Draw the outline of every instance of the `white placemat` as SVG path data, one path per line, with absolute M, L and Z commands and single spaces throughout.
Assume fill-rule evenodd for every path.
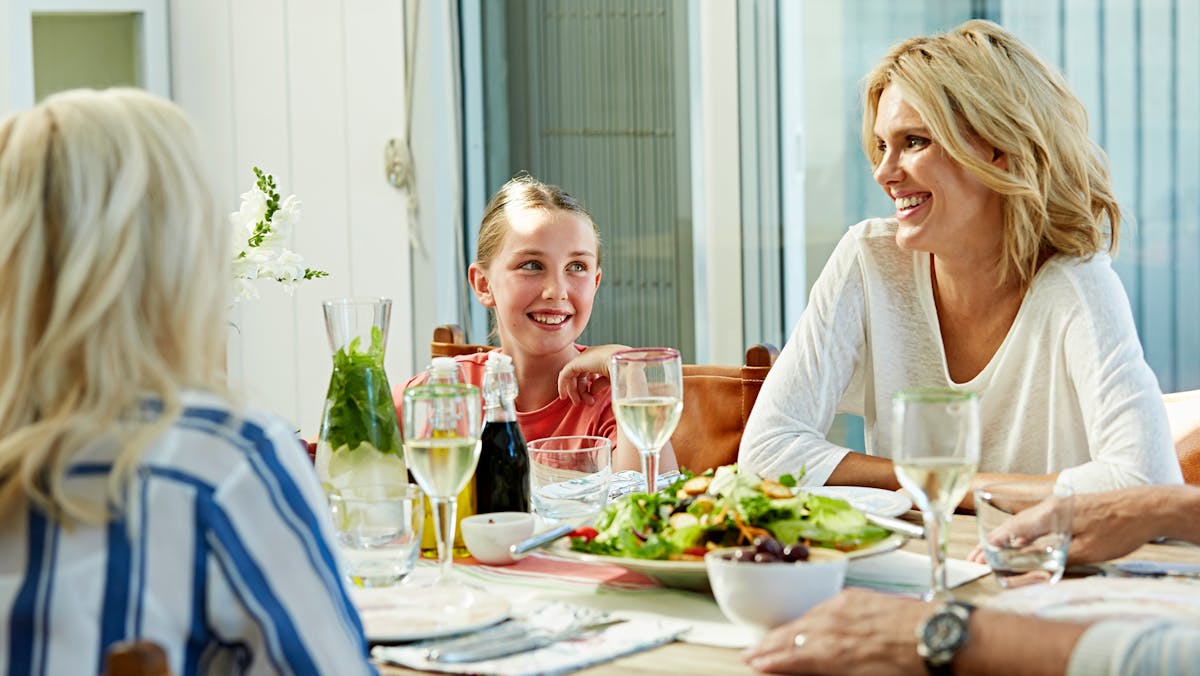
M 846 585 L 862 587 L 919 597 L 929 588 L 930 582 L 931 561 L 929 556 L 903 550 L 899 550 L 884 554 L 850 561 L 847 572 Z M 988 566 L 957 559 L 947 559 L 947 585 L 952 589 L 990 573 Z

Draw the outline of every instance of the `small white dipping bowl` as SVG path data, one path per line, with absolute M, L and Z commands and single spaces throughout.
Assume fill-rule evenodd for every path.
M 847 566 L 847 559 L 844 553 L 832 549 L 810 548 L 809 561 L 789 563 L 757 563 L 749 561 L 737 561 L 731 558 L 737 548 L 724 548 L 711 551 L 704 557 L 711 588 L 721 610 L 731 621 L 763 632 L 797 618 L 815 605 L 836 595 L 843 587 Z
M 534 514 L 522 512 L 495 512 L 497 513 L 476 514 L 463 519 L 460 525 L 464 541 L 471 555 L 480 562 L 491 565 L 507 565 L 515 563 L 509 552 L 509 546 L 529 538 L 533 534 L 535 519 Z

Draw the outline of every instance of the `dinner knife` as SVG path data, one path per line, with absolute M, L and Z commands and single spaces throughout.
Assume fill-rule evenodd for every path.
M 866 519 L 871 523 L 891 531 L 901 533 L 910 537 L 918 539 L 924 539 L 925 533 L 923 526 L 915 524 L 896 518 L 868 512 L 864 512 Z
M 556 632 L 546 631 L 534 631 L 524 637 L 509 641 L 487 641 L 477 646 L 448 650 L 433 650 L 428 653 L 428 660 L 447 663 L 476 662 L 534 650 L 593 631 L 601 630 L 625 621 L 624 619 L 610 619 L 594 623 L 580 625 Z

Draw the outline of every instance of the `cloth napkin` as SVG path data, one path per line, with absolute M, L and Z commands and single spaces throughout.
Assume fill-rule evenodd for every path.
M 849 561 L 845 586 L 855 586 L 919 597 L 930 587 L 930 556 L 902 550 Z M 959 559 L 947 559 L 947 585 L 952 589 L 990 573 L 988 566 Z
M 453 673 L 482 673 L 515 676 L 530 674 L 563 674 L 671 642 L 688 628 L 685 622 L 645 618 L 632 619 L 527 652 L 476 662 L 444 663 L 426 659 L 429 643 L 419 643 L 406 646 L 376 646 L 371 653 L 375 659 L 415 669 Z M 575 624 L 590 624 L 616 616 L 596 610 L 561 602 L 526 602 L 517 604 L 515 613 L 516 620 L 530 627 L 552 630 Z

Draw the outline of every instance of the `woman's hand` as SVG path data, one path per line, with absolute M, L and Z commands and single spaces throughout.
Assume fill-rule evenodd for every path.
M 800 674 L 924 674 L 925 666 L 917 651 L 916 628 L 934 607 L 918 600 L 857 589 L 846 589 L 837 596 L 813 608 L 800 618 L 768 632 L 758 645 L 743 652 L 743 661 L 756 670 L 769 673 Z
M 559 398 L 568 398 L 575 404 L 582 402 L 590 406 L 596 402 L 592 393 L 607 384 L 609 375 L 609 363 L 613 354 L 628 348 L 622 345 L 603 345 L 590 347 L 566 364 L 560 371 L 558 379 Z

